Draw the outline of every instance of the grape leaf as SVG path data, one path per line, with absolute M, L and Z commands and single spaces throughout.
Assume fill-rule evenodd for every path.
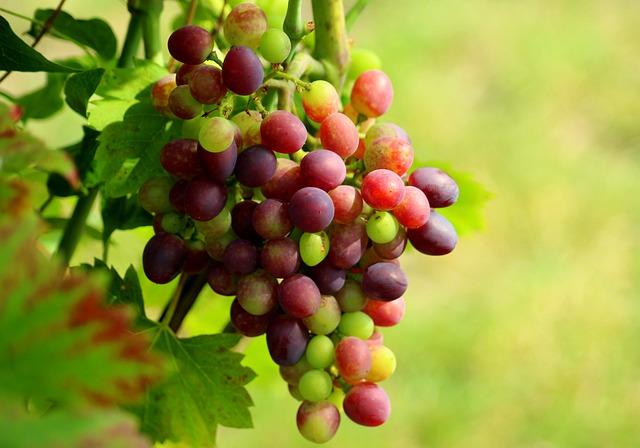
M 74 72 L 79 70 L 54 63 L 45 58 L 42 54 L 29 46 L 16 35 L 11 28 L 8 22 L 4 17 L 0 16 L 0 69 L 10 71 L 35 72 L 41 71 L 48 72 Z
M 90 98 L 94 93 L 100 82 L 105 72 L 104 68 L 98 68 L 75 74 L 69 77 L 64 86 L 65 99 L 70 108 L 85 118 L 87 115 L 87 106 Z
M 94 49 L 100 56 L 106 60 L 114 59 L 117 49 L 117 43 L 115 35 L 108 24 L 103 20 L 96 18 L 86 20 L 76 19 L 64 11 L 60 11 L 52 26 L 53 33 L 50 35 Z M 37 9 L 33 17 L 40 23 L 45 23 L 54 12 L 54 9 Z M 35 37 L 41 30 L 41 25 L 33 22 L 29 34 Z M 56 31 L 62 34 L 55 34 Z
M 252 405 L 252 401 L 244 386 L 256 376 L 251 369 L 240 365 L 243 355 L 230 350 L 238 343 L 240 336 L 232 334 L 202 335 L 186 339 L 178 339 L 166 326 L 158 326 L 155 347 L 170 356 L 173 360 L 175 371 L 165 382 L 148 391 L 143 405 L 135 409 L 142 421 L 142 430 L 147 433 L 156 441 L 170 440 L 183 442 L 192 447 L 209 447 L 215 445 L 216 425 L 243 428 L 252 426 L 251 416 L 248 407 Z
M 22 118 L 25 121 L 30 118 L 37 119 L 43 119 L 52 116 L 62 108 L 64 104 L 62 98 L 62 91 L 67 74 L 63 73 L 47 73 L 46 84 L 42 87 L 24 95 L 16 99 L 16 103 L 23 107 L 24 111 Z
M 104 242 L 108 241 L 112 233 L 116 230 L 128 230 L 143 226 L 151 225 L 153 220 L 152 216 L 141 207 L 138 202 L 137 195 L 128 197 L 108 198 L 104 198 L 102 206 L 103 233 L 102 237 Z

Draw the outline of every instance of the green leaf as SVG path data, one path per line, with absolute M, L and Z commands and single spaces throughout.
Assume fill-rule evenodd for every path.
M 53 23 L 52 29 L 62 34 L 50 34 L 53 36 L 92 48 L 105 60 L 109 60 L 114 58 L 117 50 L 117 43 L 115 35 L 108 24 L 103 20 L 96 18 L 86 20 L 76 19 L 64 11 L 60 11 L 57 17 Z M 34 18 L 41 23 L 45 23 L 54 12 L 54 9 L 38 9 L 35 13 Z M 33 23 L 31 28 L 29 34 L 36 37 L 42 28 L 39 24 Z
M 118 68 L 107 71 L 104 75 L 96 93 L 104 98 L 130 100 L 137 99 L 150 101 L 150 97 L 151 85 L 167 74 L 166 68 L 149 61 L 137 61 L 136 67 L 132 68 Z
M 68 218 L 52 217 L 43 218 L 50 230 L 64 230 L 69 220 Z M 84 233 L 91 238 L 100 241 L 102 240 L 102 233 L 96 227 L 86 224 L 84 227 Z
M 46 82 L 44 86 L 30 93 L 24 95 L 16 99 L 17 104 L 23 107 L 24 111 L 22 118 L 25 121 L 30 118 L 37 119 L 42 119 L 50 117 L 61 109 L 64 104 L 62 98 L 62 90 L 68 74 L 60 73 L 47 73 Z
M 134 410 L 142 418 L 142 430 L 150 435 L 156 441 L 174 440 L 182 442 L 191 447 L 209 447 L 214 445 L 217 425 L 242 428 L 252 426 L 251 416 L 248 408 L 253 404 L 244 386 L 256 376 L 251 369 L 240 365 L 243 355 L 230 350 L 238 343 L 240 336 L 231 334 L 204 335 L 186 339 L 178 339 L 167 327 L 158 326 L 155 347 L 170 356 L 173 360 L 175 371 L 165 382 L 151 389 L 147 394 L 144 404 Z
M 0 69 L 10 71 L 35 72 L 41 71 L 48 72 L 74 72 L 78 70 L 60 65 L 50 61 L 37 51 L 29 46 L 16 35 L 11 28 L 8 22 L 4 17 L 0 16 Z
M 102 206 L 103 232 L 102 237 L 104 242 L 108 241 L 112 233 L 116 230 L 128 230 L 143 226 L 147 226 L 152 224 L 153 220 L 152 216 L 141 207 L 138 202 L 137 195 L 128 197 L 108 198 L 104 198 Z
M 65 99 L 70 108 L 78 113 L 83 117 L 87 117 L 87 106 L 90 98 L 94 93 L 100 82 L 105 72 L 104 68 L 99 68 L 75 74 L 69 77 L 64 87 Z

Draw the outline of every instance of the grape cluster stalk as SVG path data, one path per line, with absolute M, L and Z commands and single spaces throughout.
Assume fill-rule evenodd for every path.
M 209 60 L 214 44 L 210 32 L 192 24 L 174 31 L 167 42 L 171 55 L 182 64 L 175 73 L 157 81 L 152 91 L 152 102 L 160 112 L 183 121 L 182 137 L 163 146 L 160 161 L 167 174 L 147 180 L 138 193 L 142 207 L 154 215 L 154 234 L 143 251 L 144 274 L 154 283 L 166 284 L 182 273 L 206 275 L 209 286 L 218 294 L 235 297 L 230 308 L 230 321 L 236 331 L 251 338 L 266 334 L 268 350 L 293 398 L 301 401 L 296 422 L 303 437 L 320 444 L 331 439 L 339 427 L 342 412 L 355 423 L 366 426 L 380 426 L 390 417 L 390 399 L 380 384 L 395 372 L 396 360 L 393 351 L 384 344 L 381 328 L 397 325 L 403 317 L 408 280 L 398 261 L 409 243 L 421 253 L 434 256 L 447 254 L 455 248 L 458 238 L 451 223 L 434 209 L 454 205 L 460 192 L 454 180 L 438 168 L 420 167 L 409 174 L 415 153 L 408 134 L 398 125 L 378 120 L 390 108 L 394 95 L 390 78 L 376 67 L 358 72 L 349 92 L 340 92 L 328 81 L 292 79 L 281 68 L 293 50 L 286 32 L 268 28 L 265 13 L 252 3 L 236 5 L 224 21 L 224 37 L 231 45 L 219 65 Z M 301 110 L 278 110 L 261 104 L 270 79 L 277 76 L 295 84 Z

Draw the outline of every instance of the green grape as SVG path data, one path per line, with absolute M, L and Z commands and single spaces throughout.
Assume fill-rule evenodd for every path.
M 371 360 L 371 368 L 366 377 L 366 381 L 377 382 L 385 380 L 393 374 L 396 368 L 396 359 L 394 354 L 388 347 L 381 345 L 370 346 Z
M 350 279 L 347 279 L 344 286 L 337 292 L 335 296 L 341 308 L 345 312 L 353 312 L 362 310 L 367 302 L 367 298 L 364 294 L 360 285 L 360 283 Z
M 195 221 L 195 228 L 206 238 L 216 238 L 225 234 L 231 228 L 231 215 L 228 208 L 226 207 L 215 217 L 208 221 Z
M 308 266 L 315 266 L 322 262 L 329 252 L 330 241 L 328 235 L 323 231 L 315 233 L 305 233 L 301 236 L 299 244 L 301 257 L 304 263 Z
M 291 43 L 289 37 L 282 30 L 275 28 L 271 28 L 262 35 L 259 46 L 259 50 L 261 54 L 267 61 L 275 64 L 283 62 L 287 57 L 291 50 Z
M 323 369 L 331 366 L 334 360 L 334 345 L 330 338 L 324 335 L 316 335 L 308 343 L 306 351 L 306 356 L 307 360 L 312 367 L 319 369 Z
M 166 176 L 161 176 L 148 179 L 140 188 L 138 195 L 141 207 L 150 213 L 167 213 L 175 210 L 174 209 L 169 198 L 171 188 L 173 187 L 174 181 L 170 178 Z
M 231 121 L 221 117 L 215 117 L 206 120 L 201 127 L 198 136 L 199 143 L 205 150 L 215 153 L 225 151 L 231 145 L 234 140 L 236 127 Z
M 396 236 L 400 227 L 395 217 L 391 213 L 383 211 L 377 211 L 367 220 L 366 229 L 367 234 L 372 241 L 379 244 L 384 244 L 393 240 Z
M 309 371 L 302 375 L 298 384 L 298 391 L 303 398 L 311 402 L 316 402 L 324 400 L 331 394 L 333 387 L 332 381 L 330 376 L 326 371 L 315 369 Z
M 333 332 L 338 326 L 341 316 L 341 311 L 337 302 L 333 296 L 327 295 L 323 295 L 321 298 L 321 302 L 320 306 L 315 313 L 311 316 L 303 319 L 304 324 L 311 333 L 317 334 L 327 335 Z
M 296 400 L 300 401 L 304 401 L 304 399 L 300 393 L 297 385 L 288 384 L 288 389 L 291 396 Z
M 373 320 L 366 313 L 360 311 L 345 313 L 341 317 L 338 330 L 342 336 L 354 336 L 364 340 L 368 339 L 373 334 L 374 328 Z
M 184 230 L 186 223 L 186 216 L 178 213 L 167 213 L 162 216 L 161 222 L 161 226 L 164 231 L 175 234 L 182 232 Z
M 381 67 L 381 60 L 377 54 L 370 50 L 359 48 L 353 48 L 351 51 L 351 62 L 349 67 L 348 76 L 349 79 L 355 79 L 364 72 L 369 70 L 380 69 Z
M 188 120 L 184 120 L 182 124 L 182 137 L 195 140 L 198 140 L 198 136 L 201 128 L 203 124 L 207 121 L 207 117 L 198 117 Z
M 340 388 L 335 386 L 332 392 L 326 400 L 333 404 L 341 411 L 342 411 L 342 404 L 344 400 L 345 395 L 344 391 Z

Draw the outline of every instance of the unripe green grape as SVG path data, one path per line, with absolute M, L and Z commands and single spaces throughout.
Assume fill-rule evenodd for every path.
M 316 402 L 324 400 L 331 394 L 333 387 L 332 381 L 330 375 L 323 370 L 315 369 L 309 371 L 302 375 L 298 384 L 298 391 L 303 398 L 311 402 Z
M 193 98 L 190 92 L 188 84 L 175 87 L 169 96 L 168 103 L 169 108 L 176 117 L 183 119 L 191 119 L 196 117 L 202 113 L 203 105 Z
M 362 310 L 367 302 L 367 298 L 364 294 L 360 285 L 360 283 L 350 279 L 347 279 L 344 286 L 337 292 L 335 296 L 341 308 L 345 312 L 353 312 Z
M 308 266 L 315 266 L 322 262 L 329 252 L 330 242 L 328 235 L 323 231 L 315 233 L 305 233 L 301 236 L 299 244 L 301 257 L 304 263 Z
M 337 330 L 344 336 L 354 336 L 364 340 L 368 339 L 373 334 L 374 328 L 373 320 L 368 315 L 358 310 L 357 312 L 345 313 L 342 316 Z
M 275 28 L 271 28 L 262 35 L 259 46 L 260 53 L 268 62 L 276 64 L 285 61 L 291 50 L 291 42 L 288 36 L 282 30 Z
M 189 139 L 198 140 L 199 133 L 202 126 L 208 119 L 200 116 L 189 120 L 184 120 L 182 124 L 182 137 Z
M 169 196 L 170 191 L 174 183 L 172 179 L 166 176 L 160 176 L 158 177 L 150 178 L 141 186 L 138 195 L 141 207 L 150 213 L 168 213 L 174 211 L 174 209 L 170 201 Z
M 235 137 L 235 126 L 231 121 L 221 117 L 208 118 L 202 125 L 198 135 L 199 144 L 207 151 L 216 153 L 221 152 L 229 148 Z
M 341 310 L 335 298 L 329 295 L 323 295 L 321 298 L 321 302 L 320 306 L 312 316 L 303 319 L 303 322 L 309 331 L 317 335 L 327 335 L 333 332 L 338 326 L 341 316 Z
M 175 234 L 179 233 L 183 231 L 186 223 L 186 216 L 178 213 L 167 213 L 162 216 L 161 222 L 161 226 L 164 231 Z
M 332 365 L 334 360 L 334 351 L 335 351 L 333 343 L 330 338 L 324 335 L 316 335 L 308 343 L 306 351 L 306 356 L 307 360 L 312 367 L 319 369 L 324 369 Z
M 330 403 L 334 404 L 338 409 L 338 410 L 342 411 L 342 404 L 344 400 L 345 395 L 344 391 L 340 388 L 338 387 L 334 387 L 333 391 L 327 399 Z
M 231 228 L 231 215 L 228 208 L 225 207 L 216 217 L 208 221 L 195 221 L 196 229 L 206 238 L 215 238 L 223 235 Z
M 296 400 L 300 401 L 304 401 L 304 398 L 300 393 L 297 385 L 288 384 L 288 389 L 291 396 Z
M 393 240 L 396 236 L 400 227 L 395 217 L 391 213 L 384 211 L 377 211 L 367 220 L 366 229 L 367 234 L 372 241 L 379 244 L 384 244 Z
M 362 73 L 368 70 L 380 69 L 382 64 L 380 58 L 377 54 L 370 50 L 362 48 L 353 48 L 351 51 L 351 62 L 349 66 L 348 75 L 348 79 L 355 79 Z

